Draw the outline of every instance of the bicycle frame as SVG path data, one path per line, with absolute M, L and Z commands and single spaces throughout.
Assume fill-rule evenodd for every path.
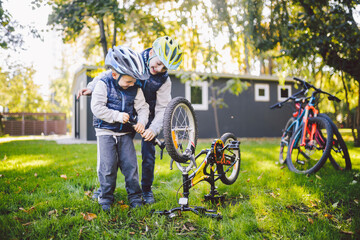
M 209 194 L 205 196 L 205 201 L 209 200 L 213 203 L 218 203 L 224 201 L 224 196 L 218 193 L 215 186 L 215 182 L 221 178 L 222 174 L 216 174 L 216 168 L 219 164 L 228 167 L 223 174 L 227 173 L 237 162 L 236 154 L 231 151 L 234 150 L 239 150 L 240 141 L 232 141 L 224 146 L 224 143 L 218 139 L 213 142 L 211 149 L 204 149 L 196 156 L 192 155 L 186 167 L 180 162 L 175 162 L 178 168 L 182 172 L 183 180 L 183 196 L 179 200 L 180 207 L 174 208 L 168 211 L 157 211 L 154 213 L 175 217 L 174 212 L 179 211 L 191 211 L 197 214 L 201 214 L 216 218 L 221 218 L 221 215 L 217 214 L 211 214 L 216 212 L 215 210 L 211 210 L 200 207 L 189 207 L 189 202 L 188 200 L 190 192 L 189 193 L 190 188 L 203 181 L 207 182 L 212 186 Z M 196 165 L 196 159 L 205 154 L 207 154 L 198 167 Z M 197 168 L 189 176 L 189 171 L 194 167 Z M 223 153 L 227 149 L 232 155 Z M 170 169 L 172 169 L 173 159 L 170 164 Z M 209 172 L 206 171 L 208 167 Z

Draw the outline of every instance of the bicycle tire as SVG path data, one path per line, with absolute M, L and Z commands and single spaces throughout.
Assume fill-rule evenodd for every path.
M 229 185 L 233 184 L 237 179 L 240 171 L 241 157 L 240 152 L 240 148 L 237 150 L 232 151 L 228 149 L 224 149 L 225 157 L 231 155 L 231 156 L 235 156 L 235 161 L 237 162 L 231 166 L 221 164 L 217 164 L 217 170 L 220 175 L 220 179 L 224 184 Z M 232 133 L 226 133 L 221 136 L 221 140 L 224 144 L 225 145 L 230 141 L 235 141 L 237 140 L 234 134 Z M 224 169 L 224 166 L 228 168 Z
M 352 168 L 351 160 L 349 154 L 348 149 L 345 142 L 336 125 L 335 124 L 328 115 L 324 114 L 320 114 L 317 116 L 327 119 L 330 123 L 331 124 L 334 135 L 333 136 L 333 144 L 329 157 L 329 159 L 334 168 L 341 171 L 344 170 L 351 170 Z
M 289 128 L 291 125 L 295 120 L 295 118 L 294 117 L 290 117 L 286 124 L 284 129 L 283 132 L 280 143 L 279 162 L 281 164 L 287 163 L 286 162 L 287 152 L 289 141 L 293 133 L 293 126 L 290 130 Z
M 170 101 L 165 110 L 164 114 L 163 127 L 163 131 L 166 149 L 171 158 L 175 161 L 181 163 L 186 163 L 190 159 L 190 155 L 195 153 L 195 150 L 198 136 L 197 123 L 195 112 L 190 102 L 186 99 L 182 97 L 176 97 Z
M 308 130 L 305 134 L 304 145 L 301 144 L 303 138 L 303 134 L 305 123 L 302 123 L 301 127 L 294 133 L 290 141 L 287 158 L 287 164 L 290 171 L 301 174 L 309 174 L 317 172 L 324 164 L 329 156 L 331 151 L 333 135 L 332 128 L 330 124 L 326 119 L 319 117 L 308 118 L 308 129 L 312 129 L 313 125 L 316 124 L 316 131 L 313 137 L 315 138 L 311 141 Z

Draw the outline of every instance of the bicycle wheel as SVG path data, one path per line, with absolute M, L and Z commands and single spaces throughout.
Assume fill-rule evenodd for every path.
M 283 134 L 281 138 L 280 147 L 279 162 L 280 164 L 284 164 L 286 162 L 287 152 L 289 141 L 293 133 L 294 128 L 295 127 L 290 125 L 295 121 L 295 117 L 291 117 L 287 122 L 283 131 Z M 291 128 L 289 127 L 291 126 Z
M 165 143 L 166 148 L 168 153 L 173 160 L 180 163 L 185 163 L 189 160 L 191 155 L 194 154 L 198 136 L 197 127 L 197 122 L 193 107 L 190 102 L 186 99 L 182 97 L 176 97 L 170 101 L 166 109 L 164 114 L 163 127 L 164 127 L 163 131 Z
M 325 118 L 313 117 L 315 118 L 308 118 L 307 129 L 304 134 L 305 126 L 304 122 L 299 129 L 295 132 L 290 140 L 287 158 L 287 164 L 289 169 L 294 172 L 302 174 L 314 173 L 320 169 L 326 161 L 329 156 L 332 145 L 333 134 L 331 126 L 329 122 Z M 313 135 L 312 130 L 315 130 Z
M 239 174 L 241 161 L 240 151 L 240 147 L 236 149 L 225 149 L 223 153 L 224 153 L 224 156 L 228 163 L 222 164 L 217 164 L 217 170 L 220 175 L 220 179 L 224 184 L 229 185 L 233 184 L 236 181 Z M 232 133 L 226 133 L 221 136 L 221 140 L 224 144 L 225 146 L 232 141 L 236 141 L 236 136 Z
M 326 119 L 330 122 L 334 134 L 333 137 L 333 145 L 330 154 L 329 159 L 332 164 L 336 170 L 351 170 L 352 168 L 351 162 L 349 154 L 348 149 L 337 127 L 333 122 L 330 117 L 325 114 L 321 114 L 317 115 Z

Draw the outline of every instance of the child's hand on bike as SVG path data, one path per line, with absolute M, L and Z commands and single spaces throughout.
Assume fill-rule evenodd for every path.
M 139 123 L 138 123 L 133 126 L 136 132 L 142 134 L 144 132 L 145 128 L 145 126 L 143 124 Z
M 142 138 L 143 137 L 145 141 L 151 141 L 156 136 L 154 132 L 150 129 L 146 129 L 144 133 L 142 134 Z
M 128 122 L 130 118 L 129 114 L 124 112 L 122 112 L 122 123 L 124 124 Z
M 87 88 L 82 88 L 84 89 L 80 89 L 77 94 L 77 98 L 78 100 L 80 96 L 85 95 L 91 95 L 92 93 L 92 91 L 91 90 Z

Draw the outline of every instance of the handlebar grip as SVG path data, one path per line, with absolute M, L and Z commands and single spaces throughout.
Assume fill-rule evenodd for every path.
M 281 103 L 277 103 L 269 107 L 270 109 L 281 108 L 282 106 L 282 104 Z

